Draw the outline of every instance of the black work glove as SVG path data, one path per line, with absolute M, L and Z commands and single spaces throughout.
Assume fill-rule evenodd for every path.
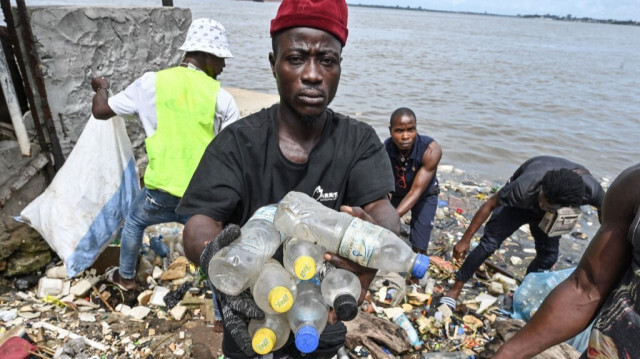
M 263 311 L 257 306 L 248 289 L 236 296 L 228 295 L 216 289 L 215 294 L 221 305 L 221 309 L 225 328 L 231 335 L 233 339 L 247 356 L 252 357 L 256 355 L 252 347 L 252 338 L 248 331 L 248 319 L 263 319 L 265 315 Z M 205 247 L 200 258 L 200 265 L 205 274 L 208 276 L 208 266 L 211 259 L 217 252 L 228 245 L 240 236 L 240 227 L 234 224 L 231 224 L 226 227 L 210 242 Z

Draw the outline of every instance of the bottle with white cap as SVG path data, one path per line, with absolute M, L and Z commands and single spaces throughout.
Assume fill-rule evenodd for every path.
M 249 287 L 251 279 L 257 276 L 266 261 L 273 256 L 282 243 L 282 237 L 273 224 L 273 220 L 277 205 L 268 205 L 257 210 L 242 228 L 240 237 L 227 246 L 221 249 L 209 262 L 208 273 L 209 278 L 216 289 L 230 295 L 237 295 L 245 289 Z
M 325 302 L 333 308 L 338 318 L 342 321 L 349 321 L 353 319 L 357 316 L 358 310 L 357 300 L 360 296 L 361 292 L 361 284 L 358 277 L 353 273 L 347 270 L 340 268 L 333 268 L 326 274 L 321 283 L 321 292 Z
M 318 347 L 320 335 L 324 329 L 326 325 L 328 313 L 328 307 L 325 303 L 320 292 L 319 286 L 312 282 L 308 281 L 298 282 L 298 294 L 295 302 L 293 306 L 287 313 L 287 318 L 291 329 L 295 335 L 295 344 L 297 349 L 303 353 L 311 353 Z
M 278 203 L 278 209 L 274 218 L 274 224 L 279 231 L 288 236 L 304 239 L 325 247 L 341 256 L 367 267 L 396 272 L 410 272 L 415 278 L 422 278 L 426 272 L 429 264 L 429 257 L 425 255 L 414 253 L 410 246 L 392 232 L 384 228 L 352 216 L 346 213 L 333 210 L 324 206 L 304 193 L 291 191 Z
M 325 250 L 323 247 L 317 246 L 313 243 L 307 240 L 300 239 L 293 237 L 289 237 L 285 242 L 283 246 L 283 264 L 285 268 L 299 280 L 308 280 L 314 277 L 318 269 L 324 261 L 323 257 Z
M 253 319 L 249 322 L 248 329 L 249 333 L 252 337 L 252 346 L 254 351 L 260 355 L 265 355 L 281 348 L 288 340 L 290 332 L 290 328 L 285 314 L 265 314 L 265 318 L 261 320 Z
M 261 269 L 259 274 L 251 280 L 251 291 L 254 299 L 259 308 L 268 314 L 274 314 L 285 313 L 291 308 L 295 301 L 297 290 L 296 282 L 290 273 L 284 269 L 280 263 L 273 259 L 269 259 Z

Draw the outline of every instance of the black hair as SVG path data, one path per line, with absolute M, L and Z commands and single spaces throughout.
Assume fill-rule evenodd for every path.
M 278 31 L 277 33 L 273 34 L 272 39 L 272 49 L 274 56 L 277 55 L 277 49 L 280 41 L 279 38 L 282 32 L 283 31 Z
M 397 109 L 391 114 L 390 119 L 390 125 L 392 128 L 393 124 L 393 119 L 398 116 L 409 116 L 413 117 L 414 121 L 417 122 L 417 119 L 415 114 L 414 111 L 406 107 L 402 107 Z
M 573 171 L 568 169 L 559 169 L 546 172 L 542 179 L 542 189 L 546 198 L 550 203 L 565 206 L 573 207 L 580 206 L 585 193 L 585 188 L 584 183 L 580 175 Z

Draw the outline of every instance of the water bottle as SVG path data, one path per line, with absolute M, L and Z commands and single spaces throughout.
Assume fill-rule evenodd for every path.
M 357 316 L 358 310 L 357 300 L 360 296 L 361 292 L 361 285 L 358 277 L 353 273 L 347 270 L 339 268 L 334 268 L 324 277 L 321 283 L 321 293 L 326 303 L 334 308 L 337 316 L 341 321 L 349 321 L 353 319 Z
M 430 353 L 423 353 L 420 358 L 423 359 L 466 359 L 471 357 L 469 355 L 462 352 L 432 352 Z
M 325 252 L 324 248 L 315 245 L 311 242 L 306 240 L 291 237 L 285 241 L 283 248 L 283 260 L 284 268 L 286 269 L 297 278 L 301 280 L 308 280 L 314 277 L 318 269 L 324 261 L 322 256 Z
M 393 322 L 402 328 L 408 335 L 409 339 L 411 343 L 414 347 L 419 347 L 424 343 L 420 339 L 415 329 L 412 325 L 407 316 L 403 313 L 400 313 L 393 318 Z
M 424 287 L 424 293 L 427 294 L 433 294 L 435 287 L 435 279 L 432 278 L 426 275 L 420 280 L 419 284 L 423 289 Z
M 251 280 L 251 291 L 258 307 L 268 314 L 277 314 L 286 312 L 291 308 L 294 303 L 297 290 L 295 281 L 291 274 L 282 267 L 279 262 L 273 259 L 269 259 L 261 269 L 259 274 Z
M 275 227 L 285 235 L 311 241 L 363 266 L 395 272 L 410 272 L 415 278 L 422 278 L 426 272 L 429 262 L 429 257 L 421 254 L 414 253 L 409 245 L 390 231 L 382 227 L 367 222 L 343 212 L 339 212 L 328 208 L 303 193 L 291 191 L 287 194 L 279 204 L 274 220 Z
M 216 289 L 230 295 L 237 295 L 245 289 L 249 287 L 251 279 L 257 276 L 267 259 L 271 258 L 282 243 L 282 239 L 280 234 L 273 224 L 273 217 L 277 207 L 273 205 L 268 205 L 257 210 L 242 228 L 240 237 L 221 250 L 211 259 L 208 269 L 208 277 Z
M 260 355 L 265 355 L 273 351 L 280 349 L 288 340 L 290 332 L 290 328 L 285 314 L 278 314 L 274 315 L 270 314 L 265 314 L 265 318 L 261 320 L 253 319 L 249 322 L 248 329 L 249 333 L 252 337 L 252 346 L 255 352 Z
M 162 241 L 163 237 L 162 235 L 157 235 L 159 236 L 152 236 L 150 239 L 150 246 L 156 254 L 163 258 L 169 256 L 167 255 L 171 252 L 168 246 Z
M 303 281 L 298 283 L 298 293 L 294 305 L 287 313 L 287 318 L 291 329 L 295 334 L 295 344 L 298 350 L 303 353 L 311 353 L 316 349 L 319 343 L 319 337 L 326 325 L 328 313 L 328 308 L 320 292 L 320 288 L 312 282 Z

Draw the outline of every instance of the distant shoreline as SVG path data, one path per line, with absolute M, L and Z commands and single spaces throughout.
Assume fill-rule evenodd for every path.
M 640 21 L 626 20 L 600 19 L 596 19 L 585 17 L 574 17 L 570 15 L 562 16 L 547 14 L 541 15 L 537 14 L 517 15 L 506 15 L 483 12 L 455 11 L 425 9 L 419 6 L 417 7 L 409 7 L 411 6 L 402 7 L 398 5 L 394 6 L 359 4 L 349 3 L 349 6 L 359 7 L 376 8 L 393 9 L 402 10 L 421 11 L 439 13 L 462 14 L 475 15 L 516 18 L 543 19 L 577 22 L 594 23 L 640 26 Z

